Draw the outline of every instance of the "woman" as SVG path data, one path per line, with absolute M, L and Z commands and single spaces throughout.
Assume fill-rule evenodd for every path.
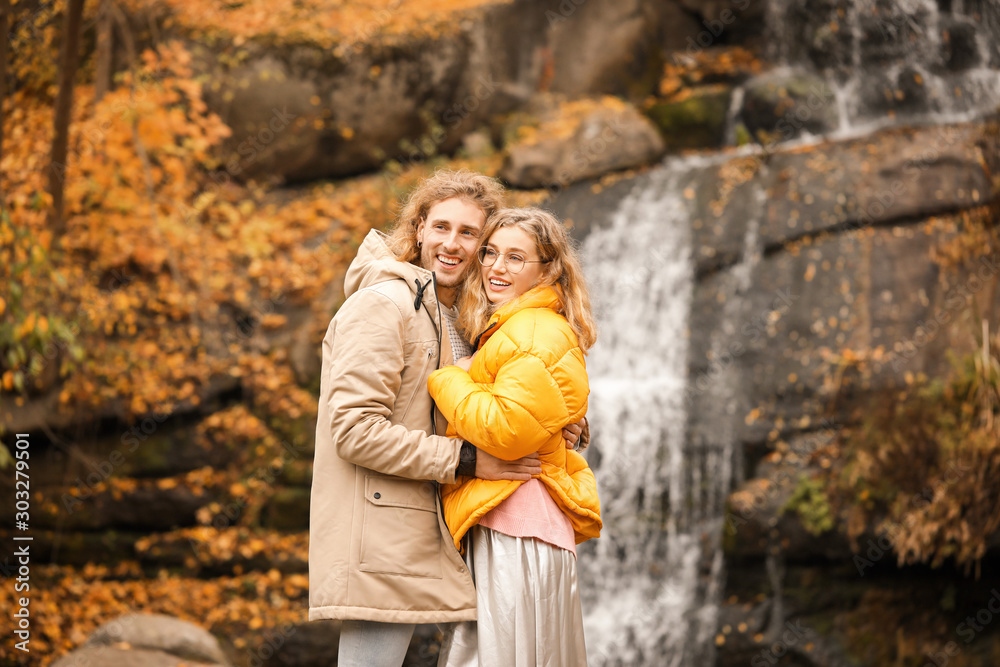
M 587 665 L 575 563 L 575 545 L 601 533 L 600 509 L 595 478 L 581 455 L 564 447 L 561 429 L 585 416 L 589 389 L 583 353 L 595 342 L 596 334 L 582 272 L 563 225 L 552 215 L 537 208 L 498 210 L 486 223 L 479 252 L 481 272 L 469 272 L 463 292 L 459 325 L 474 341 L 475 355 L 432 373 L 428 382 L 431 394 L 456 434 L 498 458 L 510 460 L 538 451 L 543 474 L 527 482 L 460 479 L 442 489 L 445 520 L 475 577 L 479 623 L 460 623 L 442 654 L 439 665 L 523 666 L 541 665 L 568 666 Z

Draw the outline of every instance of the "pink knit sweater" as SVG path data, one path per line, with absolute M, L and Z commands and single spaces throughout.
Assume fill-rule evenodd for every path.
M 575 555 L 575 534 L 570 520 L 559 508 L 539 479 L 533 478 L 520 486 L 510 495 L 481 519 L 480 525 L 513 537 L 532 537 L 569 551 Z

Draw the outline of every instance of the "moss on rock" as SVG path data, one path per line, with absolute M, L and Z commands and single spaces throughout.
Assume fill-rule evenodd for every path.
M 678 101 L 660 101 L 655 103 L 646 110 L 646 114 L 658 128 L 670 149 L 697 148 L 711 148 L 721 146 L 725 138 L 725 130 L 732 92 L 730 87 L 722 85 L 713 85 L 692 89 L 689 95 Z

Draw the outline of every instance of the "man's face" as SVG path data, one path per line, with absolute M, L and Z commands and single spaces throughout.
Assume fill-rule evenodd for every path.
M 463 199 L 451 198 L 439 202 L 432 206 L 417 231 L 417 238 L 421 245 L 420 266 L 435 273 L 438 286 L 446 291 L 440 298 L 447 305 L 454 302 L 454 292 L 469 267 L 477 263 L 476 256 L 480 236 L 485 224 L 485 214 L 479 207 Z

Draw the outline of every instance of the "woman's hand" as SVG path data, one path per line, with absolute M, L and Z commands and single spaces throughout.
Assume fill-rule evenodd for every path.
M 468 356 L 457 359 L 453 364 L 457 366 L 469 373 L 474 355 L 472 356 Z

